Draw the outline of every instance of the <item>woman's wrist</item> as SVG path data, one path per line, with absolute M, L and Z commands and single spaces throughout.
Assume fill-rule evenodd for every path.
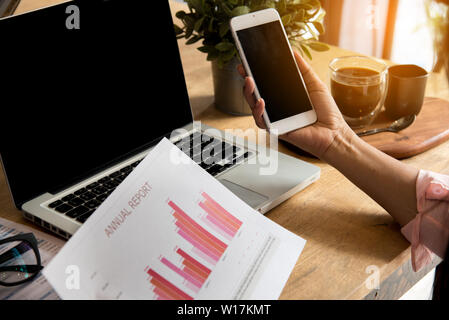
M 340 159 L 350 159 L 352 154 L 356 153 L 360 143 L 360 139 L 349 126 L 344 125 L 337 130 L 330 145 L 324 153 L 321 158 L 324 161 L 337 168 Z
M 399 224 L 404 225 L 413 219 L 417 213 L 416 192 L 416 181 L 419 170 L 403 163 L 393 158 L 378 150 L 361 139 L 347 126 L 335 136 L 334 140 L 322 158 L 325 161 L 338 170 L 385 209 L 392 215 Z

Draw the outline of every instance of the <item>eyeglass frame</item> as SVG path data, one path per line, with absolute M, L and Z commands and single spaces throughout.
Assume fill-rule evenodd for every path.
M 21 234 L 6 238 L 0 240 L 0 245 L 10 242 L 15 242 L 13 241 L 22 242 L 27 242 L 32 249 L 36 257 L 37 261 L 36 265 L 26 265 L 27 269 L 31 269 L 30 271 L 34 273 L 29 277 L 20 281 L 11 283 L 7 283 L 0 281 L 0 286 L 10 287 L 22 284 L 29 281 L 33 280 L 39 273 L 39 271 L 43 269 L 41 262 L 41 257 L 38 248 L 37 240 L 33 233 L 24 233 L 26 234 Z M 0 273 L 3 271 L 22 271 L 17 269 L 22 266 L 0 266 Z M 0 256 L 0 260 L 1 258 L 4 253 L 0 255 Z

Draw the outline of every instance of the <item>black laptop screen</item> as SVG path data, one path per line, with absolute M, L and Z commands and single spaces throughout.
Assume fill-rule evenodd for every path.
M 186 87 L 169 8 L 167 1 L 112 0 L 86 0 L 71 2 L 32 13 L 0 21 L 1 46 L 0 53 L 1 156 L 13 196 L 17 206 L 42 193 L 52 191 L 77 181 L 120 159 L 125 155 L 136 152 L 160 139 L 164 135 L 191 122 L 192 118 Z M 70 4 L 78 4 L 80 9 L 80 30 L 70 30 L 66 28 L 66 7 Z

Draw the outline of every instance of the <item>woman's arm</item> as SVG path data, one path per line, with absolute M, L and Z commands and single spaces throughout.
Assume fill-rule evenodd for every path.
M 411 166 L 405 164 L 389 156 L 373 147 L 361 139 L 351 131 L 346 131 L 337 135 L 322 159 L 337 169 L 351 181 L 380 205 L 402 226 L 413 220 L 417 213 L 416 186 L 416 181 L 419 170 Z
M 344 120 L 328 89 L 299 55 L 295 52 L 295 57 L 302 74 L 319 121 L 312 125 L 289 133 L 279 137 L 311 153 L 330 164 L 338 170 L 357 186 L 383 207 L 400 225 L 405 225 L 417 215 L 416 182 L 419 170 L 394 159 L 366 143 L 351 130 Z M 244 94 L 252 110 L 257 125 L 262 128 L 266 128 L 262 116 L 264 108 L 264 103 L 263 99 L 256 101 L 254 97 L 254 81 L 245 74 L 243 67 L 239 65 L 239 71 L 245 78 Z

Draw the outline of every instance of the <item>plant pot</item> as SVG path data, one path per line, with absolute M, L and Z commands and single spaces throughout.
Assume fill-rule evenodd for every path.
M 240 64 L 239 60 L 235 57 L 221 68 L 218 65 L 217 61 L 212 61 L 212 70 L 216 108 L 226 113 L 243 116 L 252 114 L 251 110 L 243 95 L 244 80 L 237 71 L 237 66 Z

